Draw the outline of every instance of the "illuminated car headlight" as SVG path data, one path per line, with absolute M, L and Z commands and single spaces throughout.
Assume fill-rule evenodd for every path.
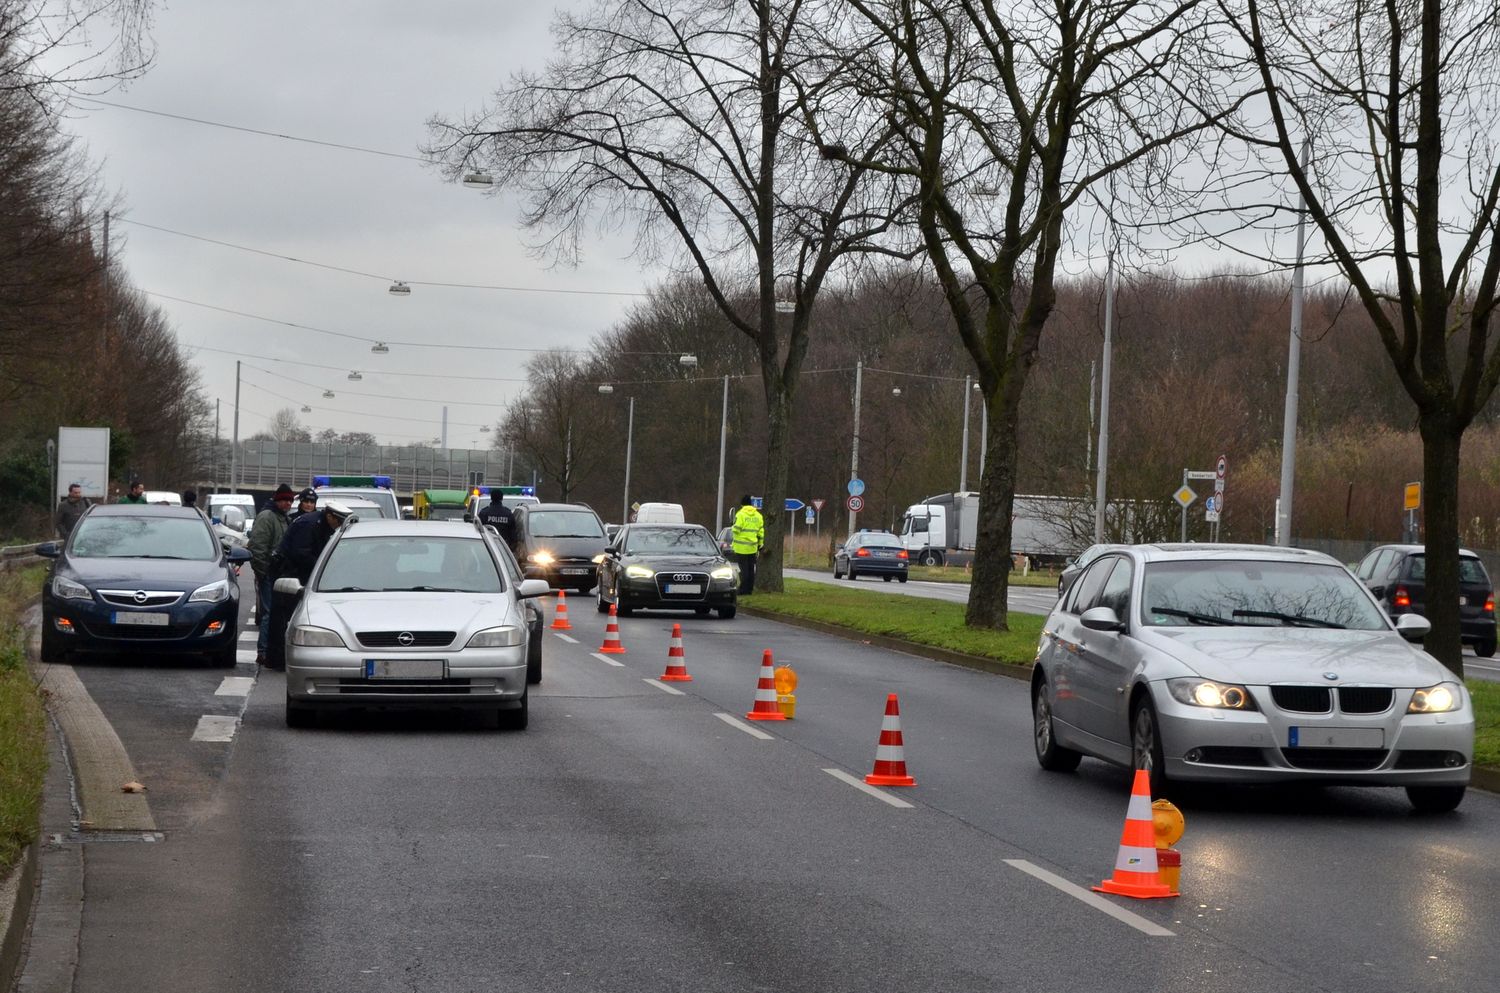
M 600 553 L 592 558 L 591 560 L 594 564 L 598 565 L 603 563 L 606 557 L 604 553 Z
M 638 579 L 645 579 L 652 578 L 655 574 L 655 570 L 649 567 L 640 565 L 631 565 L 626 568 L 625 573 L 627 578 Z
M 538 565 L 545 566 L 553 564 L 554 558 L 549 552 L 541 551 L 527 555 L 527 561 Z
M 725 565 L 712 570 L 710 574 L 711 578 L 717 580 L 732 580 L 734 576 L 733 566 Z
M 293 645 L 305 647 L 333 647 L 338 648 L 347 647 L 339 634 L 332 630 L 320 627 L 299 625 L 293 629 L 292 640 Z
M 92 595 L 88 588 L 77 582 L 57 575 L 53 580 L 52 588 L 54 596 L 60 599 L 71 599 L 92 600 Z
M 1167 679 L 1167 687 L 1172 697 L 1182 703 L 1194 706 L 1218 709 L 1251 710 L 1257 709 L 1246 687 L 1236 684 L 1227 684 L 1194 677 Z
M 1436 685 L 1414 690 L 1407 712 L 1414 714 L 1444 713 L 1459 709 L 1462 704 L 1463 696 L 1460 686 L 1454 682 L 1444 682 Z
M 201 602 L 218 603 L 229 599 L 229 591 L 227 579 L 218 581 L 198 588 L 188 597 L 188 602 Z
M 473 648 L 485 648 L 514 647 L 521 646 L 524 642 L 523 632 L 522 628 L 514 626 L 500 626 L 479 631 L 472 636 L 466 647 Z

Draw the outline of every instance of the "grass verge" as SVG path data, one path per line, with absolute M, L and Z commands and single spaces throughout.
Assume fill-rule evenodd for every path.
M 787 577 L 785 593 L 755 593 L 746 605 L 757 609 L 841 626 L 856 632 L 885 636 L 1014 664 L 1030 663 L 1034 657 L 1044 617 L 1011 612 L 1009 632 L 970 629 L 964 625 L 964 605 L 926 598 L 908 597 L 838 587 Z
M 1475 754 L 1474 761 L 1477 766 L 1500 768 L 1500 683 L 1468 679 L 1467 684 L 1472 697 L 1476 720 Z
M 0 573 L 0 875 L 9 869 L 38 833 L 42 787 L 47 765 L 44 711 L 41 696 L 27 669 L 21 614 L 28 600 L 39 590 L 45 571 L 44 566 Z

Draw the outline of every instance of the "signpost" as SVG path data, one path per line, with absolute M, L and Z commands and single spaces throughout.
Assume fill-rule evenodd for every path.
M 56 479 L 52 507 L 55 511 L 56 501 L 66 495 L 68 485 L 75 482 L 81 485 L 84 496 L 102 501 L 106 499 L 109 477 L 110 428 L 58 427 L 58 434 Z
M 865 492 L 865 484 L 862 479 L 854 478 L 847 483 L 847 490 L 849 495 L 859 497 Z
M 804 508 L 806 504 L 798 498 L 788 497 L 785 500 L 785 511 L 793 513 Z
M 1417 520 L 1417 512 L 1421 505 L 1421 481 L 1406 483 L 1404 495 L 1405 527 L 1406 531 L 1405 540 L 1409 542 L 1417 542 L 1419 531 Z

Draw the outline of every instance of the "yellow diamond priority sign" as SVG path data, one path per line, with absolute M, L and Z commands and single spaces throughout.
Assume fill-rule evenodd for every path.
M 1179 490 L 1174 493 L 1174 498 L 1182 508 L 1187 509 L 1197 498 L 1197 493 L 1190 487 L 1184 484 Z

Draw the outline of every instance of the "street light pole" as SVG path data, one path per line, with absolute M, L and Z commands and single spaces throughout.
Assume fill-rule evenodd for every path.
M 960 477 L 959 476 L 958 492 L 967 492 L 967 469 L 969 445 L 969 435 L 971 376 L 966 376 L 964 381 L 963 396 L 963 408 Z
M 729 397 L 729 375 L 724 375 L 723 380 L 723 393 L 721 419 L 721 433 L 719 457 L 718 488 L 716 508 L 715 536 L 719 534 L 723 526 L 723 516 L 725 508 L 725 467 L 727 443 L 727 417 Z
M 1104 344 L 1100 386 L 1100 417 L 1098 437 L 1094 540 L 1098 544 L 1104 542 L 1107 473 L 1108 463 L 1108 428 L 1112 355 L 1112 335 L 1114 316 L 1115 275 L 1114 270 L 1114 250 L 1112 245 L 1108 255 L 1106 279 Z
M 853 430 L 851 452 L 851 468 L 850 481 L 858 479 L 858 462 L 860 427 L 860 409 L 862 378 L 862 360 L 857 360 L 854 392 L 853 415 Z M 857 512 L 851 509 L 848 518 L 848 534 L 851 538 L 856 528 Z
M 628 406 L 627 447 L 625 458 L 624 481 L 624 491 L 621 524 L 629 523 L 630 501 L 629 497 L 633 440 L 633 418 L 635 398 L 631 395 Z
M 1303 301 L 1306 204 L 1299 196 L 1299 213 L 1296 241 L 1296 264 L 1293 274 L 1287 377 L 1285 396 L 1283 442 L 1279 495 L 1276 515 L 1275 544 L 1288 547 L 1292 542 L 1291 525 L 1299 397 L 1300 355 Z M 1310 137 L 1306 137 L 1301 152 L 1301 169 L 1306 173 L 1310 154 Z
M 230 484 L 234 492 L 240 489 L 237 472 L 240 467 L 238 459 L 240 399 L 241 383 L 241 360 L 236 360 L 236 367 L 235 406 L 233 420 L 233 435 L 231 447 L 230 472 Z

